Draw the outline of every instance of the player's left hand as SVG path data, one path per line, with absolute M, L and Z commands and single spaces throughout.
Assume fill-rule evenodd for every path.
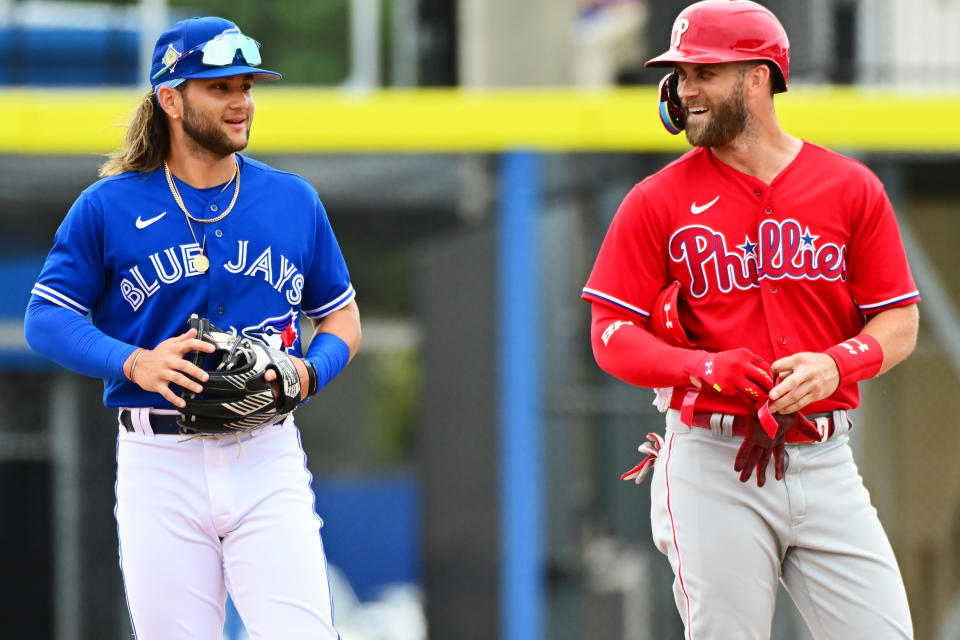
M 775 414 L 788 414 L 796 412 L 813 402 L 829 397 L 839 386 L 839 371 L 833 358 L 824 353 L 802 352 L 775 361 L 772 366 L 773 375 L 778 377 L 777 384 L 769 391 L 770 411 Z

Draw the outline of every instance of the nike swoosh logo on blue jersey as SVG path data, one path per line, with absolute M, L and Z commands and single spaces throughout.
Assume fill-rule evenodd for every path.
M 712 206 L 718 201 L 720 196 L 719 195 L 708 203 L 699 207 L 696 203 L 692 203 L 690 209 L 691 213 L 696 214 L 702 213 L 708 209 Z
M 143 229 L 155 222 L 167 214 L 166 210 L 160 214 L 154 217 L 147 220 L 142 220 L 139 215 L 136 221 L 136 227 L 139 229 Z

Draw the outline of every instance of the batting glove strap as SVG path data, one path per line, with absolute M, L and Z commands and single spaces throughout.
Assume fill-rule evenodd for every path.
M 874 377 L 879 373 L 883 363 L 883 352 L 880 344 L 872 335 L 862 333 L 854 337 L 829 348 L 825 352 L 833 358 L 838 368 L 841 386 L 854 383 Z

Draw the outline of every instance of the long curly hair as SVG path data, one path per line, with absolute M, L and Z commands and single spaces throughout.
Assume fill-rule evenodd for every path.
M 132 116 L 120 148 L 110 154 L 99 170 L 99 176 L 104 177 L 130 171 L 149 172 L 160 167 L 170 148 L 170 139 L 166 115 L 160 107 L 152 89 L 144 97 Z

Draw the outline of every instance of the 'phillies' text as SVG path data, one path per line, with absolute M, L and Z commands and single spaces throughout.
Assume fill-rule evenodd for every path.
M 749 237 L 730 251 L 724 234 L 702 225 L 686 226 L 676 231 L 669 241 L 669 256 L 674 262 L 686 264 L 691 278 L 689 294 L 697 299 L 707 294 L 712 281 L 723 292 L 728 292 L 735 288 L 743 290 L 759 286 L 759 280 L 799 279 L 847 281 L 846 246 L 829 243 L 817 244 L 819 236 L 811 234 L 809 228 L 802 228 L 796 220 L 788 219 L 783 221 L 765 220 L 760 225 L 758 242 L 752 242 Z

